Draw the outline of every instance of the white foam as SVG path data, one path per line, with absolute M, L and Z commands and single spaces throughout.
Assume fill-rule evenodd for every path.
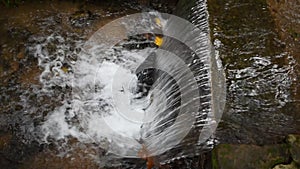
M 58 107 L 48 115 L 46 120 L 41 127 L 43 132 L 44 137 L 43 141 L 47 142 L 50 138 L 56 140 L 67 139 L 71 136 L 85 143 L 98 143 L 104 140 L 108 140 L 110 142 L 114 142 L 123 137 L 134 142 L 140 138 L 140 133 L 143 117 L 144 119 L 144 109 L 150 101 L 146 98 L 137 101 L 135 92 L 138 81 L 134 70 L 144 59 L 144 54 L 150 51 L 147 50 L 136 52 L 127 51 L 125 50 L 121 51 L 122 60 L 117 60 L 117 57 L 108 58 L 113 54 L 98 56 L 88 56 L 82 52 L 78 57 L 76 64 L 72 65 L 73 74 L 67 74 L 61 70 L 61 64 L 55 64 L 58 65 L 55 69 L 49 69 L 54 66 L 54 62 L 63 62 L 65 58 L 55 59 L 55 61 L 45 62 L 45 58 L 49 58 L 49 52 L 40 50 L 42 45 L 37 47 L 36 54 L 40 56 L 39 59 L 40 66 L 45 68 L 42 76 L 50 73 L 54 70 L 59 71 L 59 76 L 53 77 L 49 80 L 41 79 L 42 83 L 50 85 L 56 85 L 57 79 L 68 79 L 61 82 L 72 86 L 72 97 L 65 100 L 62 106 Z M 119 146 L 131 145 L 129 143 L 120 143 Z

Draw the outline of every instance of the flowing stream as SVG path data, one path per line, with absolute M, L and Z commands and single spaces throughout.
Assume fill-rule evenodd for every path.
M 41 143 L 68 143 L 70 139 L 76 139 L 81 143 L 94 144 L 95 149 L 100 147 L 109 153 L 122 157 L 133 158 L 160 156 L 159 162 L 164 163 L 176 158 L 180 158 L 197 155 L 205 150 L 212 148 L 214 143 L 213 133 L 220 119 L 225 99 L 225 89 L 224 76 L 220 62 L 213 52 L 209 38 L 208 28 L 200 30 L 187 21 L 177 17 L 156 12 L 137 14 L 116 20 L 100 29 L 86 43 L 78 42 L 77 49 L 81 51 L 76 55 L 76 61 L 66 58 L 69 46 L 65 44 L 60 45 L 53 55 L 45 47 L 54 40 L 64 44 L 66 40 L 61 36 L 53 34 L 46 38 L 43 43 L 33 46 L 31 49 L 38 58 L 39 66 L 43 68 L 40 78 L 45 93 L 53 93 L 53 87 L 70 88 L 70 93 L 61 100 L 62 105 L 57 107 L 45 117 L 45 121 L 38 128 L 37 134 L 41 139 Z M 154 43 L 146 40 L 135 40 L 129 39 L 124 42 L 123 38 L 136 36 L 143 33 L 152 33 L 155 38 L 155 29 L 160 29 L 164 37 L 163 45 L 158 47 L 154 46 L 138 48 L 142 44 Z M 207 25 L 208 20 L 204 18 L 198 24 Z M 115 32 L 123 32 L 122 27 L 129 33 L 121 35 Z M 206 11 L 202 10 L 199 14 L 206 16 Z M 64 64 L 68 64 L 67 71 L 62 68 Z M 212 87 L 216 88 L 216 93 L 212 93 Z M 199 4 L 201 8 L 205 8 L 204 4 Z M 146 82 L 147 77 L 153 79 Z M 154 21 L 159 19 L 159 24 Z
M 17 8 L 3 8 L 0 20 L 1 50 L 0 77 L 2 81 L 0 85 L 1 94 L 0 111 L 0 148 L 3 155 L 3 166 L 7 168 L 41 168 L 45 165 L 54 168 L 81 168 L 145 168 L 150 162 L 157 167 L 162 166 L 192 168 L 202 154 L 211 151 L 217 143 L 238 143 L 265 144 L 281 142 L 285 134 L 299 132 L 298 108 L 297 71 L 297 60 L 292 52 L 293 46 L 287 49 L 277 33 L 266 3 L 235 0 L 223 2 L 213 0 L 173 1 L 145 3 L 127 1 L 82 3 L 78 2 L 24 2 Z

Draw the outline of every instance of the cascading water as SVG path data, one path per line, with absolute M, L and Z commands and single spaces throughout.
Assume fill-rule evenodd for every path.
M 225 90 L 224 77 L 218 57 L 214 55 L 210 42 L 206 6 L 204 1 L 199 1 L 193 11 L 191 19 L 198 27 L 181 18 L 171 15 L 152 12 L 132 15 L 118 19 L 100 29 L 86 42 L 79 40 L 75 51 L 66 53 L 71 46 L 66 39 L 56 34 L 51 35 L 40 44 L 32 48 L 39 60 L 39 64 L 44 70 L 40 77 L 45 93 L 52 93 L 54 88 L 58 87 L 69 90 L 61 99 L 61 105 L 55 108 L 53 112 L 49 113 L 42 124 L 38 127 L 40 142 L 55 144 L 61 148 L 61 155 L 66 155 L 75 148 L 69 144 L 73 138 L 79 143 L 74 146 L 85 144 L 92 145 L 94 150 L 104 153 L 100 158 L 101 164 L 113 156 L 119 158 L 138 158 L 155 156 L 158 162 L 165 163 L 178 158 L 197 155 L 213 146 L 213 133 L 219 121 L 224 106 L 225 96 Z M 54 53 L 46 50 L 45 46 L 49 45 L 54 40 L 61 44 Z M 133 39 L 141 35 L 145 40 Z M 149 83 L 144 83 L 146 78 L 150 78 Z M 99 160 L 96 154 L 90 155 Z M 161 44 L 155 41 L 163 39 Z
M 234 154 L 229 156 L 220 151 L 222 147 L 227 149 L 227 145 L 221 145 L 211 153 L 198 154 L 210 149 L 216 140 L 223 144 L 247 144 L 264 145 L 272 147 L 276 144 L 282 144 L 287 134 L 299 134 L 299 69 L 297 29 L 288 29 L 297 27 L 297 2 L 235 0 L 225 1 L 212 0 L 208 1 L 211 35 L 216 51 L 215 55 L 210 47 L 209 31 L 205 1 L 191 0 L 180 0 L 144 1 L 139 4 L 131 1 L 57 1 L 22 1 L 17 8 L 0 6 L 1 37 L 0 42 L 0 101 L 0 168 L 145 168 L 146 159 L 149 168 L 155 164 L 155 168 L 209 168 L 217 162 L 219 167 L 226 167 L 228 160 L 221 160 L 228 157 L 240 159 L 239 153 L 234 150 L 227 151 Z M 221 114 L 224 98 L 224 78 L 218 56 L 219 54 L 225 67 L 228 91 L 226 109 L 215 136 L 213 132 Z M 129 16 L 111 23 L 109 22 L 125 15 L 139 12 L 150 8 L 177 15 L 190 21 L 194 27 L 174 16 L 153 12 Z M 238 151 L 243 153 L 242 160 L 231 160 L 237 168 L 243 168 L 254 158 L 244 156 L 248 151 Z M 260 158 L 264 163 L 274 159 L 267 154 L 267 158 Z M 239 149 L 249 147 L 244 145 L 233 145 Z M 290 161 L 288 152 L 286 164 Z M 99 32 L 95 31 L 107 24 Z

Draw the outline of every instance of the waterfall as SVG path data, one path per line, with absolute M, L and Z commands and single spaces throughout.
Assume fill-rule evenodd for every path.
M 40 127 L 42 133 L 41 142 L 47 143 L 56 141 L 68 143 L 70 138 L 76 138 L 80 143 L 93 145 L 95 149 L 102 148 L 105 152 L 104 157 L 111 154 L 119 158 L 137 158 L 155 156 L 162 164 L 178 158 L 197 155 L 211 148 L 214 143 L 213 133 L 220 119 L 223 110 L 225 99 L 225 86 L 224 73 L 218 57 L 214 52 L 211 45 L 208 26 L 208 17 L 205 1 L 199 1 L 191 10 L 190 18 L 191 22 L 173 15 L 155 12 L 148 12 L 130 15 L 120 18 L 106 25 L 93 34 L 88 41 L 80 46 L 81 50 L 76 59 L 71 65 L 72 73 L 66 73 L 60 69 L 59 58 L 55 63 L 44 62 L 49 56 L 39 48 L 35 51 L 41 66 L 48 68 L 42 73 L 41 80 L 44 85 L 44 90 L 50 90 L 52 85 L 68 86 L 73 90 L 53 112 L 48 114 L 45 121 Z M 43 77 L 49 74 L 49 67 L 53 69 L 57 65 L 58 76 L 49 77 L 46 81 Z

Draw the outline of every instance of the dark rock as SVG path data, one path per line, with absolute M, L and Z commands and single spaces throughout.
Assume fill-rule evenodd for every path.
M 97 16 L 91 13 L 93 12 L 89 11 L 79 10 L 81 11 L 78 11 L 73 14 L 72 15 L 69 19 L 70 22 L 72 26 L 76 27 L 77 28 L 82 28 L 90 25 L 93 20 L 95 20 L 96 17 Z
M 11 27 L 13 28 L 8 29 L 8 33 L 9 37 L 17 40 L 24 40 L 28 38 L 31 34 L 31 32 L 24 28 L 15 27 Z

